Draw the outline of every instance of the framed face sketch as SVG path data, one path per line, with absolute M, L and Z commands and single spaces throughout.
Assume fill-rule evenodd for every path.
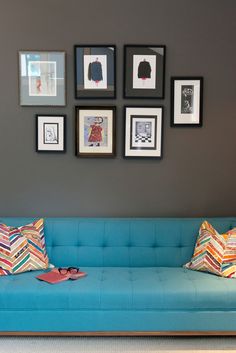
M 66 106 L 66 91 L 65 87 L 66 83 L 65 74 L 65 52 L 61 51 L 19 51 L 19 79 L 20 101 L 20 106 Z
M 75 63 L 75 98 L 115 98 L 116 91 L 115 87 L 116 53 L 116 47 L 113 45 L 104 46 L 100 45 L 90 46 L 83 46 L 77 45 L 74 47 Z
M 163 107 L 135 107 L 127 106 L 123 109 L 125 109 L 125 149 L 124 157 L 141 157 L 162 158 L 162 142 L 163 120 Z
M 36 152 L 65 152 L 65 121 L 66 115 L 36 115 Z
M 115 127 L 115 118 L 116 108 L 113 106 L 101 106 L 97 107 L 85 106 L 76 106 L 76 156 L 81 157 L 115 157 Z
M 202 126 L 202 108 L 203 86 L 203 77 L 172 77 L 171 80 L 171 126 L 188 126 L 197 127 Z
M 129 45 L 124 45 L 124 98 L 164 98 L 165 69 L 165 53 L 166 49 L 165 46 Z

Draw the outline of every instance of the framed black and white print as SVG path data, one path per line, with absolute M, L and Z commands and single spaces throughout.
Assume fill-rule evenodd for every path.
M 164 98 L 165 72 L 165 57 L 166 47 L 163 45 L 124 45 L 124 98 Z
M 66 115 L 36 115 L 36 152 L 65 152 L 65 121 Z
M 20 106 L 66 106 L 66 86 L 65 67 L 66 53 L 63 51 L 19 51 L 19 76 Z
M 116 145 L 115 141 L 116 135 L 116 125 L 115 121 L 116 107 L 112 106 L 100 106 L 96 107 L 92 106 L 75 106 L 76 114 L 76 157 L 115 157 L 116 149 Z
M 78 45 L 74 46 L 75 62 L 75 99 L 84 98 L 115 98 L 116 92 L 116 49 L 115 45 L 99 45 L 87 46 Z
M 162 142 L 163 120 L 163 107 L 137 107 L 125 106 L 125 150 L 124 157 L 141 157 L 162 158 Z
M 190 126 L 194 127 L 198 127 L 202 126 L 202 119 L 203 81 L 203 77 L 172 77 L 171 80 L 171 126 L 178 126 L 182 127 L 184 126 L 188 127 Z

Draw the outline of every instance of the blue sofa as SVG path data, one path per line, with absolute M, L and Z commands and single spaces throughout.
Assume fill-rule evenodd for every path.
M 184 219 L 151 218 L 147 219 L 124 218 L 120 219 L 102 218 L 98 219 L 84 218 L 46 218 L 45 223 L 45 232 L 48 254 L 51 262 L 56 266 L 78 266 L 82 270 L 87 272 L 88 276 L 76 281 L 69 281 L 54 285 L 39 281 L 34 277 L 43 271 L 25 273 L 12 276 L 0 277 L 0 334 L 105 334 L 119 334 L 132 335 L 213 333 L 232 334 L 236 333 L 236 279 L 221 278 L 210 274 L 187 270 L 182 267 L 191 258 L 199 228 L 204 218 Z M 236 226 L 236 218 L 207 218 L 220 233 Z M 32 218 L 0 218 L 0 222 L 15 226 L 31 223 Z

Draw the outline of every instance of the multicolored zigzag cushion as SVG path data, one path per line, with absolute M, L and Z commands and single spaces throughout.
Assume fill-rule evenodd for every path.
M 15 274 L 28 271 L 48 268 L 48 258 L 45 247 L 44 226 L 44 219 L 40 219 L 27 225 L 16 228 L 17 227 L 10 227 L 4 224 L 0 224 L 0 276 L 3 275 Z
M 190 262 L 183 266 L 188 269 L 212 273 L 224 277 L 236 277 L 236 228 L 233 229 L 223 234 L 219 234 L 207 221 L 204 221 L 199 230 L 199 235 L 197 239 L 193 256 Z

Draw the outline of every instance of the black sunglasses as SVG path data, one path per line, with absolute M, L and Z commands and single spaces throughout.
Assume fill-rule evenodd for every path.
M 58 268 L 58 272 L 62 275 L 64 275 L 68 273 L 72 274 L 76 274 L 78 273 L 80 269 L 75 267 L 68 267 L 66 268 Z

